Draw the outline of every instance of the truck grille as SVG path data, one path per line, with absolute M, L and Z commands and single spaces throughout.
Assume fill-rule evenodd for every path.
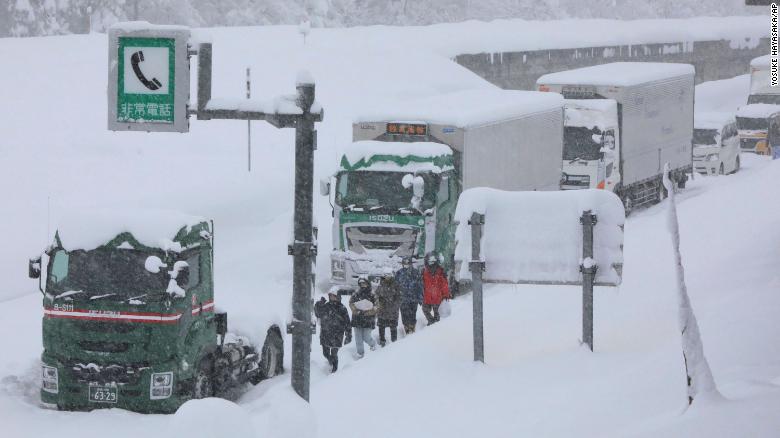
M 380 250 L 392 252 L 398 256 L 403 256 L 412 255 L 418 238 L 418 228 L 408 227 L 378 226 L 353 226 L 346 228 L 346 234 L 348 249 L 356 253 L 363 254 L 371 250 Z
M 77 363 L 72 363 L 69 367 L 69 371 L 72 377 L 79 381 L 106 383 L 113 382 L 124 384 L 136 384 L 140 378 L 142 370 L 148 368 L 148 364 L 124 365 L 114 364 L 106 365 L 102 365 L 91 363 L 87 364 Z
M 116 333 L 123 334 L 131 332 L 137 329 L 139 326 L 129 323 L 116 323 L 96 321 L 78 321 L 77 327 L 83 332 L 108 333 Z
M 119 353 L 127 351 L 129 347 L 129 344 L 124 342 L 96 341 L 81 341 L 77 343 L 84 350 L 96 352 Z

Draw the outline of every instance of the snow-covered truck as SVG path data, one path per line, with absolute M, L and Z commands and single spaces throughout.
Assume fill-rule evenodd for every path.
M 551 93 L 487 89 L 462 91 L 396 103 L 383 111 L 360 115 L 353 125 L 353 143 L 346 147 L 335 175 L 321 183 L 321 194 L 332 196 L 333 214 L 331 265 L 331 282 L 353 290 L 359 276 L 379 277 L 384 267 L 396 268 L 404 256 L 411 256 L 418 265 L 426 253 L 435 252 L 450 274 L 453 261 L 455 224 L 453 219 L 458 197 L 465 188 L 488 187 L 506 190 L 559 190 L 563 133 L 563 98 Z
M 750 66 L 750 93 L 746 104 L 739 108 L 737 114 L 737 124 L 740 140 L 740 147 L 743 152 L 750 152 L 760 154 L 769 154 L 769 132 L 772 128 L 777 132 L 780 121 L 780 87 L 772 87 L 770 81 L 770 54 L 752 59 Z
M 201 218 L 166 212 L 130 212 L 126 214 L 98 211 L 61 221 L 51 244 L 41 256 L 30 261 L 29 276 L 38 279 L 43 296 L 43 344 L 40 397 L 42 406 L 66 410 L 87 410 L 116 407 L 143 413 L 172 413 L 188 399 L 234 395 L 245 382 L 255 383 L 282 372 L 283 340 L 278 324 L 268 328 L 262 350 L 258 352 L 248 339 L 227 332 L 227 314 L 214 308 L 213 236 L 211 223 Z
M 663 197 L 662 171 L 664 163 L 669 162 L 671 166 L 671 178 L 681 189 L 686 184 L 688 174 L 692 169 L 692 144 L 694 101 L 694 67 L 688 64 L 621 62 L 576 69 L 543 75 L 536 81 L 539 91 L 561 93 L 566 100 L 562 189 L 600 188 L 613 191 L 621 198 L 628 214 L 635 207 L 655 202 Z

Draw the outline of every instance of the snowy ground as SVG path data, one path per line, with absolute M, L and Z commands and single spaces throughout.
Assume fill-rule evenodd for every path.
M 745 155 L 741 173 L 725 177 L 697 178 L 679 198 L 683 257 L 691 295 L 714 376 L 727 401 L 703 404 L 685 412 L 685 383 L 677 325 L 670 242 L 661 205 L 634 214 L 626 223 L 624 283 L 620 290 L 597 290 L 595 355 L 578 347 L 580 298 L 577 288 L 492 287 L 486 292 L 486 366 L 471 363 L 470 299 L 455 300 L 453 317 L 355 363 L 350 346 L 342 351 L 343 370 L 330 377 L 316 345 L 313 350 L 311 410 L 301 406 L 291 393 L 287 376 L 256 386 L 239 401 L 259 436 L 305 435 L 316 432 L 319 437 L 380 436 L 476 436 L 776 436 L 780 426 L 780 337 L 779 254 L 780 208 L 770 193 L 780 175 L 780 163 Z M 292 133 L 254 123 L 253 173 L 246 174 L 244 122 L 192 120 L 190 134 L 109 133 L 105 128 L 106 48 L 104 35 L 0 40 L 0 57 L 20 61 L 0 72 L 0 197 L 4 204 L 0 227 L 5 232 L 0 259 L 0 416 L 6 437 L 34 437 L 55 431 L 62 436 L 109 435 L 117 437 L 164 433 L 175 421 L 169 416 L 144 416 L 117 410 L 86 414 L 47 411 L 37 407 L 41 303 L 35 282 L 26 278 L 26 260 L 46 246 L 50 217 L 84 206 L 166 207 L 215 218 L 217 302 L 230 313 L 231 327 L 247 335 L 262 333 L 268 321 L 284 319 L 289 311 L 291 260 L 286 254 L 292 207 Z M 341 33 L 333 31 L 320 40 L 311 34 L 306 48 L 292 26 L 261 29 L 214 29 L 215 96 L 242 97 L 244 67 L 253 66 L 253 94 L 265 96 L 292 92 L 296 70 L 303 64 L 312 70 L 326 114 L 315 158 L 317 178 L 334 170 L 339 146 L 350 140 L 350 121 L 357 111 L 389 99 L 492 86 L 438 54 L 410 50 L 400 41 L 391 41 L 380 27 Z M 321 229 L 318 277 L 326 278 L 330 209 L 325 198 L 315 197 L 315 213 Z M 712 97 L 744 94 L 745 78 L 708 85 Z M 733 100 L 712 98 L 713 109 L 729 109 Z

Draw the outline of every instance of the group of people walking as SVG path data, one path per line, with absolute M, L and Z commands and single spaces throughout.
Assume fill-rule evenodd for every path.
M 324 356 L 328 361 L 334 373 L 338 367 L 338 352 L 342 345 L 351 343 L 354 331 L 358 359 L 364 356 L 364 342 L 373 351 L 377 344 L 372 335 L 373 329 L 378 326 L 380 347 L 386 345 L 386 330 L 389 329 L 391 342 L 395 342 L 398 337 L 399 312 L 406 336 L 415 332 L 417 321 L 417 309 L 420 304 L 428 326 L 440 320 L 439 308 L 442 302 L 451 298 L 447 277 L 435 254 L 429 253 L 425 258 L 422 272 L 413 266 L 411 257 L 407 257 L 402 260 L 401 268 L 395 272 L 390 268 L 386 268 L 375 291 L 367 277 L 358 278 L 358 287 L 349 300 L 350 313 L 342 303 L 337 290 L 329 291 L 327 300 L 323 297 L 315 305 L 315 316 L 320 319 L 320 340 Z

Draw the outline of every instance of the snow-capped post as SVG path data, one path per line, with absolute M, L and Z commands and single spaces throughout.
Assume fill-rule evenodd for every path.
M 583 310 L 582 315 L 582 342 L 588 345 L 590 350 L 594 351 L 593 334 L 593 287 L 597 270 L 597 266 L 593 259 L 593 229 L 597 222 L 597 217 L 591 210 L 583 211 L 580 221 L 582 225 L 583 246 L 582 247 L 582 261 L 580 267 L 582 274 L 583 301 L 582 306 Z
M 691 405 L 697 396 L 706 394 L 711 397 L 720 397 L 719 393 L 703 350 L 703 344 L 698 326 L 687 291 L 684 276 L 684 270 L 681 258 L 679 225 L 677 215 L 674 186 L 669 177 L 670 166 L 667 162 L 664 167 L 663 183 L 668 192 L 668 226 L 672 239 L 676 272 L 679 311 L 678 320 L 682 338 L 683 356 L 687 379 L 688 404 Z
M 471 227 L 471 249 L 472 259 L 469 263 L 469 270 L 471 271 L 472 283 L 473 313 L 473 329 L 474 361 L 478 361 L 484 363 L 484 335 L 483 312 L 483 295 L 482 274 L 485 269 L 485 263 L 482 261 L 480 252 L 482 235 L 482 228 L 485 222 L 485 215 L 473 212 L 468 223 Z
M 304 19 L 299 25 L 298 28 L 298 32 L 302 35 L 303 39 L 303 43 L 305 46 L 307 35 L 310 33 L 311 29 L 311 23 L 308 19 Z
M 315 87 L 313 79 L 307 72 L 300 72 L 297 79 L 297 105 L 303 112 L 295 124 L 295 187 L 294 210 L 294 242 L 292 246 L 293 264 L 293 316 L 294 322 L 292 326 L 293 341 L 292 362 L 292 387 L 304 400 L 309 401 L 310 367 L 310 359 L 312 332 L 311 323 L 312 305 L 311 288 L 312 258 L 316 256 L 316 242 L 313 241 L 313 156 L 316 149 L 314 123 L 318 118 L 311 111 L 315 96 Z

